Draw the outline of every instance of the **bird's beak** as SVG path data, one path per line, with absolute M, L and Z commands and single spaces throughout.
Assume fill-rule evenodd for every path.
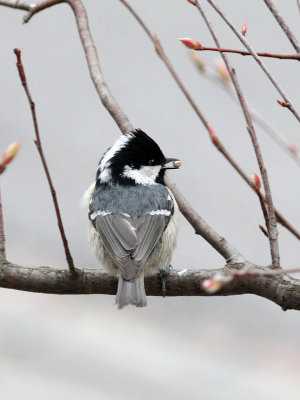
M 181 167 L 182 163 L 180 160 L 173 158 L 167 158 L 166 157 L 165 162 L 163 166 L 163 169 L 177 169 Z

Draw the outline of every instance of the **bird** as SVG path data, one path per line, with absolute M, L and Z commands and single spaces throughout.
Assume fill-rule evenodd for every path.
M 115 142 L 103 155 L 98 165 L 95 181 L 84 194 L 83 201 L 89 208 L 89 239 L 92 247 L 101 264 L 111 273 L 118 276 L 118 287 L 116 297 L 116 303 L 119 309 L 129 305 L 144 307 L 147 303 L 144 285 L 144 277 L 155 274 L 170 265 L 171 257 L 176 244 L 178 232 L 178 206 L 172 193 L 165 185 L 164 178 L 166 170 L 179 168 L 181 161 L 175 158 L 166 158 L 157 143 L 141 129 L 136 129 L 128 133 L 120 136 Z

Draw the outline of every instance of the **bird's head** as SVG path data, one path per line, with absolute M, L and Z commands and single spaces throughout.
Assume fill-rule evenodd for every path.
M 181 164 L 179 160 L 175 159 L 166 158 L 157 143 L 144 132 L 140 129 L 136 129 L 130 133 L 121 136 L 104 154 L 100 161 L 97 173 L 97 184 L 106 184 L 117 183 L 127 185 L 132 185 L 139 184 L 146 185 L 160 183 L 164 184 L 163 178 L 166 169 L 171 169 L 178 168 Z

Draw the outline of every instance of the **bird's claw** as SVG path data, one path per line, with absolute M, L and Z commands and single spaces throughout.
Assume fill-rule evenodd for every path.
M 170 274 L 172 267 L 169 263 L 168 265 L 163 266 L 160 271 L 160 275 L 162 288 L 162 294 L 164 298 L 166 294 L 166 279 Z

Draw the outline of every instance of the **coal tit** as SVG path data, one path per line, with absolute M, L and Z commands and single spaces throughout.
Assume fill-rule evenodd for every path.
M 154 274 L 170 263 L 172 253 L 176 244 L 178 227 L 177 221 L 178 207 L 172 194 L 164 183 L 164 176 L 166 169 L 175 168 L 180 165 L 180 161 L 175 159 L 167 159 L 156 142 L 140 129 L 136 129 L 130 133 L 122 136 L 105 152 L 99 163 L 96 176 L 96 182 L 85 192 L 84 201 L 89 204 L 89 238 L 94 251 L 103 266 L 119 276 L 116 304 L 121 308 L 129 304 L 139 307 L 146 306 L 146 298 L 144 286 L 144 275 Z

